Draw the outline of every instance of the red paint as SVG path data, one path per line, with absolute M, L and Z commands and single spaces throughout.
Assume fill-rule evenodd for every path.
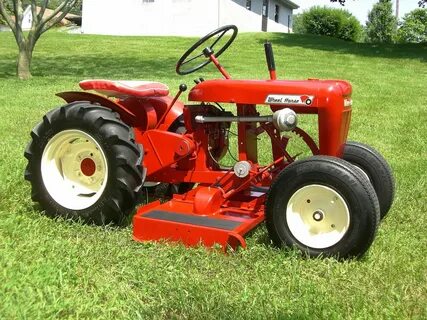
M 201 215 L 193 213 L 194 207 L 194 199 L 191 195 L 199 193 L 199 189 L 191 190 L 189 196 L 176 196 L 168 202 L 162 204 L 158 201 L 151 203 L 140 208 L 133 219 L 133 240 L 140 241 L 165 240 L 184 243 L 187 246 L 195 246 L 202 245 L 210 247 L 216 244 L 221 245 L 223 251 L 227 251 L 227 247 L 235 249 L 239 246 L 246 248 L 246 243 L 243 237 L 265 220 L 264 215 L 263 206 L 252 207 L 243 205 L 246 201 L 229 202 L 223 203 L 222 208 L 210 213 L 208 216 L 221 220 L 237 222 L 241 224 L 232 230 L 226 230 L 210 227 L 194 225 L 155 219 L 145 217 L 145 214 L 149 213 L 154 210 L 166 211 L 175 214 L 184 214 L 189 217 Z
M 79 83 L 80 87 L 84 90 L 94 90 L 108 96 L 115 97 L 129 96 L 138 97 L 154 97 L 165 96 L 169 94 L 169 90 L 167 86 L 161 83 L 155 82 L 149 82 L 145 83 L 136 81 L 135 82 L 103 80 L 84 80 Z
M 351 96 L 351 84 L 341 80 L 277 80 L 275 71 L 270 72 L 270 80 L 233 80 L 215 56 L 211 55 L 211 60 L 225 79 L 206 80 L 195 85 L 189 92 L 188 100 L 193 103 L 186 106 L 175 97 L 167 96 L 167 86 L 158 83 L 139 86 L 127 86 L 119 82 L 103 80 L 86 81 L 81 83 L 83 89 L 96 90 L 117 98 L 113 99 L 86 92 L 70 92 L 58 94 L 67 101 L 88 101 L 102 105 L 118 112 L 122 120 L 134 129 L 136 141 L 144 147 L 143 165 L 147 171 L 146 181 L 175 183 L 190 182 L 197 184 L 196 188 L 182 195 L 175 195 L 173 199 L 163 204 L 158 201 L 140 207 L 134 218 L 134 239 L 140 241 L 167 239 L 181 242 L 189 246 L 202 244 L 208 246 L 219 243 L 225 251 L 227 247 L 246 246 L 244 236 L 264 220 L 264 204 L 267 190 L 275 178 L 293 159 L 286 149 L 289 138 L 279 132 L 272 123 L 242 122 L 237 124 L 238 161 L 249 161 L 251 167 L 247 177 L 240 178 L 235 175 L 232 168 L 223 168 L 217 162 L 227 153 L 228 143 L 225 133 L 229 128 L 229 123 L 198 123 L 195 119 L 196 115 L 211 116 L 225 115 L 214 103 L 232 103 L 237 105 L 232 114 L 243 117 L 247 116 L 270 115 L 279 109 L 290 108 L 300 114 L 318 114 L 318 146 L 313 138 L 300 128 L 294 130 L 303 140 L 313 153 L 340 157 L 347 137 L 351 115 L 351 108 L 344 107 L 344 99 Z M 216 221 L 239 222 L 238 226 L 229 230 L 186 223 L 151 218 L 147 215 L 157 211 L 165 212 L 175 217 L 184 215 L 188 219 L 207 217 Z M 258 139 L 262 133 L 269 135 L 273 158 L 270 164 L 260 165 L 258 158 Z M 92 175 L 94 162 L 82 161 L 81 170 L 86 175 Z M 178 121 L 182 115 L 186 132 L 171 132 L 181 125 Z M 291 104 L 277 104 L 295 96 L 302 102 Z M 308 105 L 304 104 L 312 96 L 314 100 Z M 268 100 L 268 96 L 274 96 L 274 100 Z
M 231 79 L 231 77 L 227 71 L 223 67 L 219 62 L 217 58 L 216 58 L 214 54 L 213 54 L 209 56 L 210 59 L 221 73 L 224 77 L 226 79 Z
M 276 70 L 269 70 L 270 80 L 275 80 L 277 79 Z
M 86 176 L 91 176 L 95 173 L 96 169 L 96 165 L 94 161 L 90 158 L 86 158 L 81 161 L 80 168 L 81 172 Z

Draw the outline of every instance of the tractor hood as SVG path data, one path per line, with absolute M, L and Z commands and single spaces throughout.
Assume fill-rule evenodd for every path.
M 189 100 L 203 102 L 217 102 L 243 104 L 264 104 L 297 105 L 301 105 L 317 107 L 328 103 L 328 99 L 332 96 L 338 96 L 342 97 L 351 95 L 352 89 L 350 83 L 340 80 L 325 80 L 311 79 L 302 81 L 290 80 L 242 80 L 221 79 L 217 80 L 206 80 L 196 85 L 189 93 Z

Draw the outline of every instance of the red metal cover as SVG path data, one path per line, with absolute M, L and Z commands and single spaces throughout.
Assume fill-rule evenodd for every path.
M 307 96 L 313 96 L 317 98 L 320 95 L 324 95 L 328 92 L 334 91 L 342 96 L 347 96 L 351 94 L 351 86 L 348 82 L 340 80 L 319 80 L 315 79 L 302 81 L 296 80 L 241 80 L 220 79 L 216 80 L 207 80 L 198 84 L 189 92 L 189 101 L 218 102 L 244 104 L 268 104 L 268 97 L 276 95 L 299 95 L 303 100 Z M 312 106 L 318 106 L 318 98 L 313 102 Z

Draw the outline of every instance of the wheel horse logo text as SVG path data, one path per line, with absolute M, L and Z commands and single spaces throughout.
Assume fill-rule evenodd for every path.
M 314 96 L 302 95 L 303 96 L 297 95 L 268 95 L 265 101 L 266 104 L 288 105 L 301 105 L 308 106 L 312 105 L 314 98 Z

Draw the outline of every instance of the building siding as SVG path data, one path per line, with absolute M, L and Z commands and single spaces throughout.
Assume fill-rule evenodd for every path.
M 164 35 L 197 36 L 203 35 L 220 26 L 228 24 L 236 24 L 241 32 L 252 32 L 261 31 L 262 16 L 262 0 L 252 0 L 252 11 L 246 10 L 246 0 L 155 0 L 151 2 L 143 0 L 122 0 L 118 6 L 116 0 L 83 0 L 83 11 L 82 32 L 90 34 L 123 35 Z M 281 4 L 280 22 L 285 25 L 274 23 L 274 0 L 270 0 L 269 17 L 268 25 L 272 27 L 268 31 L 288 32 L 287 25 L 287 16 L 284 12 L 293 11 L 286 8 Z

